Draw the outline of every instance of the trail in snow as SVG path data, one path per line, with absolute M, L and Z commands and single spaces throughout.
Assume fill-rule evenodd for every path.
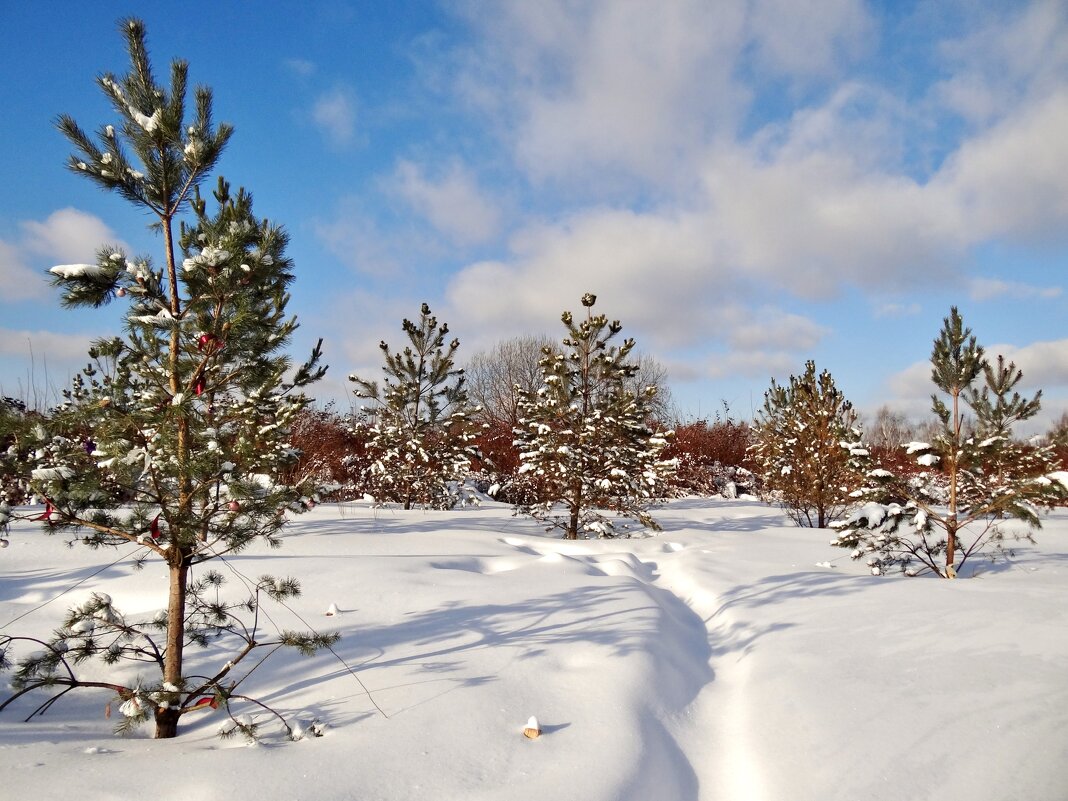
M 640 750 L 620 788 L 619 801 L 645 801 L 650 798 L 669 798 L 675 801 L 699 801 L 700 784 L 692 761 L 672 732 L 670 724 L 677 717 L 684 714 L 713 676 L 709 663 L 709 651 L 704 623 L 683 600 L 660 584 L 656 560 L 640 558 L 631 549 L 613 553 L 611 541 L 585 543 L 507 538 L 501 541 L 512 546 L 528 558 L 551 562 L 569 561 L 589 574 L 629 579 L 643 591 L 658 612 L 654 657 L 648 673 L 651 680 L 639 721 Z M 479 563 L 478 570 L 488 573 L 500 572 L 501 560 Z M 682 546 L 667 547 L 667 553 L 672 553 Z M 506 560 L 513 568 L 519 566 L 517 562 Z M 470 569 L 473 565 L 467 564 L 457 569 Z
M 610 575 L 632 577 L 662 613 L 647 708 L 641 720 L 642 754 L 621 799 L 669 798 L 680 801 L 715 798 L 761 801 L 769 796 L 764 785 L 767 766 L 762 763 L 749 696 L 747 651 L 765 631 L 734 614 L 722 595 L 730 586 L 701 573 L 700 566 L 707 563 L 709 551 L 696 545 L 658 539 L 625 543 L 627 550 L 613 554 L 611 542 L 601 541 L 595 546 L 553 542 L 535 543 L 513 538 L 508 542 L 528 552 L 547 554 L 571 553 L 570 558 Z
M 750 625 L 738 619 L 724 603 L 720 594 L 724 590 L 706 578 L 703 582 L 694 570 L 708 554 L 707 550 L 692 544 L 688 549 L 680 549 L 663 567 L 659 582 L 663 592 L 670 592 L 686 606 L 700 623 L 700 632 L 705 637 L 709 672 L 715 678 L 701 687 L 685 711 L 668 722 L 674 737 L 685 746 L 687 756 L 704 791 L 701 797 L 744 801 L 763 801 L 769 797 L 765 785 L 766 766 L 761 761 L 749 698 L 749 662 L 746 658 L 747 650 L 759 635 Z

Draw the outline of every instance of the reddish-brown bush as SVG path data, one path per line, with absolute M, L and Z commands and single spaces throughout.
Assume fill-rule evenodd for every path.
M 515 435 L 511 424 L 502 420 L 490 420 L 484 424 L 484 428 L 476 438 L 476 446 L 480 457 L 472 469 L 505 475 L 513 475 L 519 467 L 519 450 L 514 444 Z
M 748 469 L 748 450 L 752 434 L 750 426 L 744 422 L 737 422 L 729 418 L 709 424 L 706 420 L 676 426 L 674 439 L 667 449 L 666 457 L 678 459 L 678 468 L 670 486 L 674 494 L 713 495 L 755 491 L 754 478 Z
M 291 428 L 290 442 L 301 454 L 291 469 L 287 481 L 306 476 L 315 478 L 317 482 L 332 489 L 330 494 L 341 500 L 359 497 L 363 492 L 363 474 L 369 462 L 366 438 L 359 427 L 336 413 L 331 405 L 323 409 L 306 409 L 297 416 Z

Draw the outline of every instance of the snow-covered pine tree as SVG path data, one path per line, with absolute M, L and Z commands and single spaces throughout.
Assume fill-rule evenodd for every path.
M 520 472 L 533 476 L 540 488 L 541 500 L 517 506 L 517 510 L 562 529 L 566 538 L 577 539 L 581 535 L 612 536 L 621 528 L 603 512 L 610 510 L 621 518 L 632 518 L 648 528 L 660 530 L 647 508 L 660 497 L 675 464 L 660 457 L 673 432 L 651 432 L 647 422 L 649 404 L 657 389 L 650 385 L 637 394 L 627 387 L 639 367 L 628 359 L 634 347 L 634 339 L 626 339 L 619 347 L 610 343 L 621 331 L 621 323 L 591 312 L 597 296 L 587 293 L 581 299 L 587 315 L 577 324 L 570 312 L 564 312 L 561 318 L 568 332 L 562 353 L 545 347 L 541 364 L 542 386 L 535 392 L 521 391 L 520 424 L 516 431 L 521 463 Z
M 0 397 L 0 534 L 9 518 L 11 505 L 25 502 L 28 488 L 27 478 L 23 469 L 32 431 L 36 422 L 41 416 L 27 409 L 25 402 L 12 397 Z
M 1064 502 L 1068 497 L 1068 474 L 1058 473 L 1051 447 L 1021 443 L 1012 438 L 1012 424 L 1038 413 L 1040 392 L 1028 400 L 1014 391 L 1023 374 L 1000 356 L 996 368 L 990 365 L 971 330 L 965 327 L 957 308 L 953 307 L 934 343 L 931 359 L 933 383 L 949 400 L 949 405 L 937 394 L 932 394 L 932 406 L 940 427 L 933 443 L 915 442 L 903 444 L 907 454 L 925 471 L 939 470 L 949 489 L 942 491 L 932 472 L 902 474 L 883 466 L 869 472 L 866 486 L 856 495 L 861 508 L 835 526 L 840 532 L 835 544 L 853 550 L 853 559 L 865 558 L 876 575 L 895 567 L 910 576 L 928 571 L 952 579 L 969 557 L 989 546 L 1000 548 L 1006 534 L 997 523 L 1007 517 L 1026 523 L 1028 534 L 1041 526 L 1037 508 Z M 964 407 L 970 408 L 975 418 L 971 426 L 966 425 Z M 977 391 L 974 384 L 982 374 L 986 384 Z
M 1064 412 L 1054 422 L 1044 439 L 1047 444 L 1051 447 L 1060 467 L 1068 471 L 1068 412 Z
M 296 456 L 287 441 L 286 426 L 309 401 L 301 389 L 321 376 L 318 345 L 308 361 L 294 371 L 284 351 L 297 324 L 285 311 L 292 274 L 284 230 L 252 215 L 252 196 L 219 180 L 213 215 L 196 188 L 215 165 L 232 132 L 228 125 L 213 126 L 211 91 L 197 88 L 193 119 L 186 121 L 186 63 L 173 63 L 169 90 L 155 82 L 148 57 L 143 23 L 134 19 L 121 22 L 131 61 L 130 73 L 119 79 L 107 73 L 97 80 L 119 118 L 90 137 L 67 115 L 57 125 L 73 145 L 70 168 L 150 214 L 163 240 L 161 266 L 108 245 L 99 250 L 95 264 L 61 265 L 50 271 L 66 305 L 99 307 L 119 297 L 127 304 L 125 336 L 98 341 L 89 353 L 96 363 L 76 378 L 61 407 L 37 428 L 30 482 L 35 493 L 48 502 L 43 525 L 50 532 L 70 531 L 88 547 L 136 543 L 142 558 L 159 558 L 168 568 L 166 611 L 142 620 L 126 617 L 101 593 L 75 608 L 42 649 L 18 662 L 11 700 L 40 687 L 55 693 L 37 712 L 74 687 L 105 688 L 117 693 L 128 726 L 154 716 L 156 738 L 174 737 L 183 714 L 208 706 L 229 708 L 257 656 L 287 644 L 307 653 L 333 642 L 334 636 L 285 632 L 272 636 L 256 630 L 260 597 L 288 598 L 300 591 L 296 581 L 265 576 L 247 583 L 234 601 L 221 589 L 223 574 L 201 566 L 260 541 L 276 547 L 286 511 L 298 512 L 314 488 L 280 482 L 280 471 Z M 126 661 L 157 666 L 160 676 L 115 681 L 81 678 L 76 667 L 94 656 L 109 664 Z M 212 650 L 188 670 L 187 645 L 210 646 Z M 33 638 L 4 637 L 5 660 L 16 641 Z M 174 227 L 191 208 L 190 220 Z
M 835 385 L 832 375 L 826 369 L 817 376 L 815 363 L 809 360 L 802 376 L 791 375 L 787 386 L 779 385 L 774 380 L 765 395 L 764 407 L 754 433 L 754 442 L 750 450 L 759 475 L 763 481 L 763 492 L 777 500 L 790 517 L 800 526 L 824 528 L 841 515 L 851 503 L 850 493 L 862 483 L 868 453 L 861 442 L 852 405 Z
M 1034 417 L 1040 409 L 1041 389 L 1031 398 L 1022 397 L 1016 389 L 1023 377 L 1022 371 L 1010 360 L 1007 364 L 1005 356 L 998 354 L 996 367 L 988 361 L 983 364 L 984 384 L 978 392 L 970 388 L 964 400 L 974 410 L 976 418 L 975 437 L 987 446 L 983 469 L 995 480 L 1001 480 L 1007 470 L 1011 470 L 1021 455 L 1019 445 L 1012 437 L 1012 427 L 1015 423 Z
M 454 357 L 460 343 L 455 337 L 446 346 L 447 324 L 440 324 L 424 302 L 418 323 L 405 319 L 402 327 L 410 343 L 394 354 L 385 341 L 379 343 L 385 359 L 383 370 L 386 376 L 382 384 L 350 375 L 349 379 L 357 385 L 355 396 L 373 401 L 363 412 L 368 421 L 370 437 L 368 446 L 374 458 L 368 470 L 367 485 L 376 500 L 400 502 L 405 510 L 417 506 L 446 509 L 468 500 L 462 484 L 469 471 L 478 427 L 474 419 L 478 409 L 470 404 L 463 370 L 456 367 Z

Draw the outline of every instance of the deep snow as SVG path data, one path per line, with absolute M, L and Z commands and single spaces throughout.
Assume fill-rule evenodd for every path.
M 0 716 L 0 765 L 6 797 L 104 799 L 150 794 L 154 799 L 390 799 L 663 799 L 961 801 L 1068 799 L 1068 511 L 1057 512 L 1011 562 L 975 562 L 973 576 L 956 579 L 876 577 L 828 544 L 832 532 L 793 528 L 777 510 L 753 501 L 685 498 L 658 511 L 665 532 L 645 539 L 568 542 L 546 536 L 537 525 L 496 504 L 455 512 L 375 510 L 364 504 L 324 505 L 292 522 L 281 550 L 251 550 L 228 561 L 244 575 L 294 575 L 305 589 L 292 608 L 306 623 L 344 635 L 333 656 L 274 655 L 244 688 L 298 721 L 322 720 L 326 736 L 288 743 L 269 726 L 261 746 L 216 738 L 222 712 L 189 714 L 178 741 L 153 741 L 150 726 L 131 738 L 116 738 L 104 713 L 108 692 L 70 693 L 42 718 L 20 722 L 44 697 L 20 702 Z M 18 523 L 0 555 L 0 623 L 5 633 L 47 636 L 68 606 L 105 591 L 125 614 L 154 611 L 164 604 L 164 570 L 155 562 L 136 572 L 127 560 L 87 577 L 125 552 L 67 548 L 62 536 L 47 537 L 36 524 Z M 292 612 L 273 607 L 270 626 L 303 628 Z M 521 730 L 536 715 L 544 734 L 528 740 Z M 9 624 L 84 578 L 74 590 Z

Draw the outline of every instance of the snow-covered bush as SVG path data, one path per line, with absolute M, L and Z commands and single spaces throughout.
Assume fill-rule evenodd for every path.
M 674 427 L 675 435 L 664 456 L 677 460 L 677 467 L 669 482 L 670 493 L 677 496 L 692 495 L 735 497 L 744 494 L 757 494 L 757 477 L 745 465 L 749 463 L 748 450 L 752 436 L 752 428 L 744 422 L 733 421 L 728 411 L 721 419 L 718 415 L 714 422 L 700 421 L 678 424 Z
M 1050 447 L 1059 469 L 1068 472 L 1068 412 L 1065 412 L 1056 420 L 1044 439 L 1044 443 Z
M 298 414 L 290 427 L 290 440 L 298 455 L 297 460 L 284 472 L 286 483 L 298 483 L 309 479 L 318 485 L 324 500 L 344 501 L 362 497 L 370 491 L 366 481 L 366 472 L 370 462 L 368 450 L 369 433 L 366 427 L 350 418 L 343 417 L 330 405 L 323 409 L 307 409 Z

